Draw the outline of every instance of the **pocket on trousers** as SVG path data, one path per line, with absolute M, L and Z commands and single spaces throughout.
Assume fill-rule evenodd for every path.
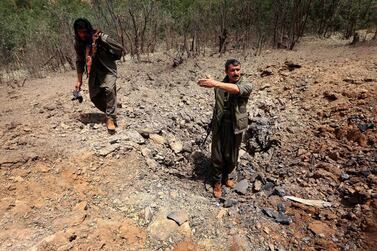
M 248 117 L 249 117 L 247 112 L 243 113 L 239 113 L 236 119 L 236 124 L 238 131 L 240 131 L 245 130 L 248 126 Z

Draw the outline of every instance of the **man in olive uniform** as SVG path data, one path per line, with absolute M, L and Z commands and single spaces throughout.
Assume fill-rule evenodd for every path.
M 120 59 L 123 53 L 123 49 L 121 45 L 107 35 L 98 30 L 94 30 L 88 20 L 80 18 L 74 22 L 75 42 L 77 76 L 78 78 L 75 87 L 75 91 L 79 92 L 81 89 L 84 71 L 86 67 L 86 72 L 89 79 L 89 92 L 91 100 L 97 108 L 106 114 L 106 125 L 109 132 L 111 133 L 115 132 L 116 124 L 116 87 L 117 69 L 115 61 Z
M 214 196 L 220 199 L 222 192 L 222 183 L 228 187 L 233 188 L 235 184 L 228 176 L 235 168 L 237 164 L 239 151 L 242 139 L 243 132 L 247 129 L 248 123 L 248 114 L 246 107 L 252 88 L 245 78 L 241 76 L 241 66 L 240 62 L 234 59 L 226 60 L 225 67 L 226 78 L 221 82 L 209 78 L 198 80 L 198 86 L 209 88 L 214 88 L 215 94 L 215 105 L 213 113 L 212 126 L 212 135 L 211 158 L 214 171 Z

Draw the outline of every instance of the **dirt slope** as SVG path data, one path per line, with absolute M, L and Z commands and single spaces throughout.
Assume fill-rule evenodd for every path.
M 28 80 L 22 88 L 15 85 L 1 86 L 0 99 L 0 250 L 270 250 L 302 249 L 307 250 L 372 250 L 377 244 L 377 133 L 377 46 L 368 44 L 350 48 L 343 41 L 306 39 L 295 51 L 267 51 L 261 56 L 244 60 L 243 55 L 237 53 L 227 55 L 222 58 L 210 57 L 187 61 L 176 68 L 171 67 L 172 60 L 163 55 L 154 55 L 149 63 L 135 64 L 129 61 L 119 64 L 119 128 L 117 134 L 109 136 L 104 127 L 103 118 L 88 100 L 87 86 L 84 87 L 84 103 L 79 104 L 70 100 L 76 72 L 52 74 L 43 79 Z M 254 87 L 249 106 L 250 128 L 242 147 L 240 163 L 234 178 L 248 186 L 243 194 L 225 189 L 224 199 L 213 199 L 209 182 L 209 142 L 203 151 L 197 146 L 205 135 L 205 127 L 210 118 L 213 101 L 213 91 L 199 88 L 194 81 L 208 73 L 220 80 L 223 76 L 223 63 L 227 57 L 238 57 L 242 62 L 242 70 Z M 283 199 L 283 194 L 301 198 L 322 200 L 332 204 L 327 208 L 318 208 Z M 182 211 L 188 215 L 188 220 L 180 226 L 166 216 L 173 211 Z M 279 208 L 290 224 L 282 224 L 273 219 Z

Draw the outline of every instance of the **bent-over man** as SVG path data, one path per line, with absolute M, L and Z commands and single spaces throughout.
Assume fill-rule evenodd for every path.
M 77 82 L 75 85 L 75 90 L 80 92 L 84 75 L 85 69 L 89 79 L 89 92 L 91 100 L 97 108 L 106 114 L 106 125 L 109 132 L 114 134 L 116 127 L 116 89 L 117 67 L 115 61 L 120 59 L 123 53 L 123 47 L 117 42 L 101 31 L 93 29 L 89 21 L 80 17 L 74 22 L 75 42 L 77 77 Z

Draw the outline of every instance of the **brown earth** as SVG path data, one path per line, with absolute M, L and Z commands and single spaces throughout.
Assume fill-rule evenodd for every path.
M 12 84 L 1 86 L 0 127 L 0 250 L 287 250 L 295 249 L 312 250 L 373 250 L 377 245 L 377 128 L 377 46 L 365 43 L 353 48 L 336 39 L 322 40 L 307 38 L 299 45 L 296 51 L 275 50 L 265 51 L 261 56 L 244 59 L 243 55 L 235 52 L 220 58 L 216 56 L 187 60 L 176 68 L 172 68 L 172 59 L 160 54 L 151 55 L 151 62 L 137 64 L 127 61 L 119 64 L 119 125 L 117 133 L 111 136 L 105 131 L 104 118 L 90 103 L 86 85 L 84 89 L 84 104 L 71 101 L 71 90 L 75 80 L 75 72 L 51 74 L 42 79 L 27 80 L 23 87 Z M 240 164 L 234 177 L 239 181 L 246 179 L 249 185 L 245 195 L 224 188 L 224 198 L 218 201 L 212 197 L 209 181 L 209 143 L 203 151 L 197 146 L 205 135 L 205 126 L 210 119 L 213 102 L 212 90 L 201 89 L 194 82 L 208 73 L 220 80 L 223 76 L 223 63 L 227 57 L 238 57 L 242 62 L 242 71 L 254 86 L 249 106 L 250 128 L 242 146 Z M 306 199 L 316 199 L 332 203 L 329 208 L 318 208 L 287 200 L 276 193 L 278 187 L 286 194 Z M 285 215 L 293 220 L 289 225 L 279 224 L 265 214 L 263 209 L 270 208 L 277 211 L 277 205 L 286 207 Z M 190 218 L 180 226 L 167 218 L 168 213 L 183 209 Z M 223 207 L 231 200 L 235 202 L 229 207 Z

